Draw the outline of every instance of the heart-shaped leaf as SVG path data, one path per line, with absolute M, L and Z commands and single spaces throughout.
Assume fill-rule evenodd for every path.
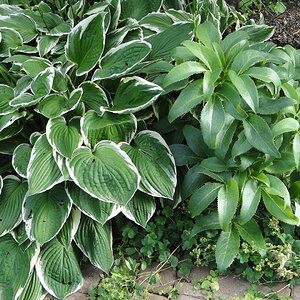
M 28 237 L 32 240 L 36 240 L 39 244 L 43 244 L 55 237 L 64 224 L 71 210 L 72 204 L 66 192 L 63 184 L 60 184 L 45 192 L 26 197 L 23 206 L 23 219 L 26 225 L 26 230 Z
M 109 112 L 105 112 L 100 115 L 93 111 L 88 111 L 83 117 L 81 121 L 81 132 L 85 145 L 90 146 L 92 149 L 100 140 L 110 140 L 116 143 L 122 142 L 124 141 L 129 143 L 134 136 L 137 129 L 137 121 L 134 115 L 130 114 L 123 115 L 115 114 Z
M 10 175 L 3 179 L 3 187 L 2 192 L 0 195 L 0 236 L 2 236 L 14 229 L 20 222 L 22 218 L 21 217 L 21 209 L 24 197 L 27 191 L 27 183 L 20 181 L 16 176 Z
M 53 151 L 52 147 L 48 143 L 45 133 L 38 138 L 32 150 L 28 167 L 27 172 L 29 189 L 28 191 L 28 195 L 32 195 L 43 192 L 50 189 L 55 185 L 63 181 L 63 177 L 53 157 L 52 151 Z
M 74 118 L 67 123 L 64 117 L 60 116 L 61 117 L 54 118 L 49 120 L 46 129 L 46 134 L 49 142 L 52 147 L 58 152 L 65 157 L 70 158 L 74 150 L 82 144 L 82 138 L 80 134 L 79 127 L 79 118 Z
M 172 199 L 175 191 L 176 181 L 176 171 L 175 162 L 172 153 L 163 139 L 158 133 L 148 130 L 139 132 L 134 140 L 134 147 L 124 143 L 121 144 L 121 148 L 128 154 L 136 166 L 141 176 L 141 180 L 139 188 L 142 191 L 150 195 L 157 197 L 162 197 Z
M 101 141 L 95 146 L 93 151 L 86 147 L 79 147 L 74 151 L 70 161 L 67 164 L 71 178 L 73 179 L 75 183 L 92 196 L 97 198 L 103 201 L 120 204 L 126 204 L 132 197 L 136 191 L 140 180 L 138 172 L 136 168 L 126 153 L 119 148 L 115 143 L 108 141 Z

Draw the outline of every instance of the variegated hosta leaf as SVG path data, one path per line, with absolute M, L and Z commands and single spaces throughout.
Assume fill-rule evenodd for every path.
M 82 138 L 80 134 L 80 127 L 78 118 L 73 118 L 67 123 L 64 117 L 61 116 L 56 118 L 49 120 L 46 128 L 46 134 L 49 142 L 52 147 L 58 152 L 65 157 L 70 158 L 74 150 L 82 144 Z
M 0 271 L 0 300 L 8 300 L 15 299 L 17 294 L 18 296 L 25 285 L 29 275 L 30 271 L 30 258 L 28 254 L 21 249 L 21 248 L 11 235 L 6 235 L 0 238 L 0 262 L 1 266 Z
M 1 196 L 3 185 L 3 180 L 1 174 L 0 176 L 0 194 Z
M 11 125 L 12 124 L 17 120 L 25 116 L 26 116 L 26 112 L 23 111 L 21 112 L 16 111 L 2 116 L 0 116 L 0 132 Z
M 105 272 L 108 273 L 112 265 L 114 260 L 112 247 L 112 230 L 110 222 L 102 225 L 88 217 L 83 216 L 79 227 L 75 237 L 75 241 L 77 245 L 84 254 L 88 257 L 92 264 L 99 268 Z
M 151 50 L 151 44 L 147 43 L 147 42 L 135 40 L 120 45 L 115 48 L 111 49 L 101 60 L 101 69 L 96 70 L 93 76 L 93 80 L 98 80 L 119 77 L 129 72 L 133 67 L 139 63 L 144 60 Z
M 27 196 L 23 205 L 23 219 L 26 224 L 26 230 L 28 237 L 32 240 L 36 240 L 40 244 L 44 244 L 56 236 L 66 221 L 71 211 L 72 203 L 65 190 L 64 184 L 60 184 L 45 192 L 30 196 Z
M 93 111 L 89 111 L 81 118 L 81 132 L 84 140 L 84 144 L 92 148 L 101 140 L 109 140 L 118 143 L 124 141 L 130 143 L 136 132 L 137 128 L 137 120 L 133 114 L 119 115 L 121 114 L 114 114 L 109 112 L 105 112 L 100 115 Z
M 79 264 L 72 244 L 66 247 L 55 238 L 50 242 L 45 245 L 42 249 L 36 264 L 36 268 L 37 274 L 44 288 L 52 295 L 59 299 L 64 299 L 68 295 L 79 289 L 83 283 L 83 279 Z
M 17 109 L 9 105 L 10 99 L 11 101 L 14 97 L 14 90 L 10 87 L 6 85 L 0 84 L 0 116 L 3 115 L 5 115 L 13 112 Z
M 97 63 L 102 54 L 104 49 L 105 33 L 104 25 L 105 15 L 106 14 L 100 13 L 98 14 L 94 14 L 86 18 L 79 23 L 73 28 L 68 36 L 68 38 L 65 50 L 67 59 L 76 64 L 77 66 L 77 70 L 76 74 L 79 76 L 84 74 L 91 70 Z
M 103 224 L 118 214 L 122 210 L 115 204 L 106 202 L 98 200 L 99 199 L 94 198 L 80 188 L 72 182 L 67 183 L 67 192 L 70 198 L 75 205 L 86 215 L 99 223 Z
M 67 159 L 63 156 L 54 150 L 53 151 L 53 155 L 54 159 L 60 170 L 63 176 L 65 182 L 71 180 L 66 164 Z
M 13 29 L 9 28 L 0 28 L 1 42 L 0 48 L 1 54 L 1 56 L 8 57 L 6 56 L 10 56 L 10 49 L 14 49 L 18 47 L 18 46 L 22 46 L 23 40 L 21 36 L 18 32 Z
M 35 105 L 37 102 L 38 104 L 39 99 L 37 99 L 31 94 L 27 93 L 23 93 L 14 98 L 9 102 L 9 105 L 15 108 L 24 107 L 29 107 Z
M 26 284 L 18 300 L 25 300 L 32 299 L 41 300 L 45 297 L 47 293 L 44 289 L 36 273 L 36 270 L 34 269 L 31 274 L 30 274 Z
M 153 83 L 139 77 L 135 76 L 133 77 L 129 77 L 122 79 L 117 89 L 115 96 L 113 100 L 113 107 L 109 108 L 104 107 L 100 107 L 100 110 L 106 111 L 104 110 L 110 111 L 116 113 L 134 113 L 141 110 L 146 108 L 152 104 L 160 95 L 164 91 L 161 87 Z
M 37 106 L 35 110 L 43 115 L 48 118 L 54 118 L 62 115 L 74 109 L 75 109 L 79 102 L 82 94 L 82 89 L 76 89 L 71 93 L 69 98 L 67 98 L 59 94 L 51 94 L 45 97 Z
M 148 222 L 153 215 L 155 211 L 156 205 L 154 198 L 148 195 L 138 191 L 137 192 L 133 197 L 128 203 L 127 205 L 122 208 L 122 211 L 125 216 L 136 223 L 137 224 L 145 228 Z
M 0 141 L 2 141 L 10 138 L 16 135 L 20 132 L 21 132 L 23 128 L 23 124 L 22 126 L 18 121 L 16 122 L 15 122 L 11 125 L 8 127 L 4 129 L 0 132 Z
M 21 213 L 22 205 L 25 195 L 27 191 L 27 183 L 21 181 L 15 176 L 9 175 L 3 179 L 3 188 L 2 192 L 0 196 L 0 236 L 2 236 L 16 227 L 20 223 L 21 219 Z
M 124 143 L 120 144 L 121 149 L 127 153 L 136 166 L 141 176 L 141 180 L 139 188 L 142 191 L 153 196 L 168 198 L 172 199 L 175 191 L 176 181 L 176 170 L 174 158 L 169 148 L 161 136 L 156 132 L 145 130 L 137 134 L 134 140 L 134 146 Z
M 45 133 L 39 137 L 34 146 L 32 150 L 28 167 L 27 172 L 29 189 L 28 191 L 28 195 L 32 195 L 43 192 L 50 189 L 55 185 L 63 181 L 64 179 L 59 168 L 54 160 L 52 152 L 52 148 L 49 144 Z
M 112 142 L 108 141 L 102 141 L 95 146 L 93 151 L 86 147 L 79 147 L 74 151 L 71 159 L 67 164 L 71 178 L 73 179 L 75 183 L 92 196 L 104 201 L 119 204 L 126 204 L 132 197 L 136 191 L 140 180 L 138 172 L 136 168 L 126 153 L 119 148 L 119 146 Z
M 27 170 L 31 154 L 32 148 L 32 146 L 24 143 L 25 144 L 21 144 L 17 147 L 15 149 L 13 153 L 12 164 L 15 171 L 22 177 L 27 178 Z
M 83 102 L 86 108 L 86 110 L 93 110 L 99 113 L 100 113 L 100 106 L 108 107 L 108 100 L 106 95 L 102 88 L 100 87 L 95 83 L 87 81 L 88 82 L 83 82 L 80 86 L 81 89 L 82 87 L 83 93 L 81 98 L 81 102 Z
M 54 69 L 50 67 L 45 70 L 37 75 L 34 79 L 31 84 L 31 89 L 36 98 L 39 98 L 48 95 L 50 92 L 53 84 L 54 74 Z

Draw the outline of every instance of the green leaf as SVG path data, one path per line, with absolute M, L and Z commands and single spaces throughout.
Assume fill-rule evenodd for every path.
M 103 225 L 83 215 L 78 230 L 76 234 L 75 239 L 77 245 L 84 254 L 84 255 L 88 257 L 92 264 L 99 268 L 105 272 L 108 273 L 112 265 L 114 260 L 112 247 L 112 229 L 109 223 Z
M 208 70 L 202 65 L 198 62 L 192 61 L 188 61 L 180 64 L 176 66 L 168 73 L 164 79 L 163 86 L 166 87 L 174 83 L 185 79 L 191 76 L 191 75 L 203 73 L 204 72 Z
M 226 163 L 225 163 L 221 160 L 219 158 L 215 157 L 211 156 L 213 157 L 206 158 L 201 161 L 200 166 L 213 172 L 222 172 L 227 171 L 228 168 Z
M 0 195 L 0 236 L 2 236 L 14 229 L 21 221 L 21 212 L 23 200 L 25 195 L 27 191 L 27 183 L 20 181 L 16 176 L 10 175 L 3 179 L 3 187 L 2 191 Z
M 228 73 L 229 77 L 231 81 L 242 97 L 252 110 L 255 114 L 258 110 L 259 106 L 259 100 L 258 95 L 257 88 L 255 84 L 251 78 L 247 75 L 237 75 L 233 70 L 229 70 Z
M 196 26 L 196 35 L 197 39 L 207 47 L 212 47 L 212 44 L 213 42 L 220 43 L 221 41 L 222 36 L 220 31 L 215 24 L 210 21 L 206 20 L 206 21 Z
M 278 99 L 266 98 L 260 98 L 259 107 L 259 113 L 263 115 L 269 115 L 278 113 L 282 109 L 297 104 L 297 101 L 293 99 L 284 97 L 282 97 Z
M 266 207 L 270 214 L 274 216 L 279 220 L 285 223 L 292 225 L 297 225 L 299 221 L 299 220 L 294 214 L 291 209 L 291 207 L 285 205 L 285 201 L 281 198 L 277 196 L 273 195 L 270 195 L 263 191 L 262 192 L 263 200 Z
M 13 153 L 12 164 L 14 169 L 17 173 L 19 175 L 22 177 L 27 178 L 27 170 L 31 154 L 32 148 L 32 146 L 28 144 L 22 143 L 16 147 Z
M 95 83 L 86 81 L 81 84 L 80 87 L 83 91 L 82 97 L 81 98 L 81 102 L 83 102 L 87 110 L 93 110 L 98 113 L 100 113 L 100 106 L 107 107 L 109 106 L 107 97 L 103 89 Z
M 126 1 L 121 1 L 121 14 L 120 18 L 122 19 L 131 18 L 138 20 L 139 20 L 145 16 L 149 13 L 160 11 L 159 10 L 162 4 L 162 0 L 155 0 L 151 1 L 145 0 L 124 0 Z
M 90 71 L 97 63 L 102 54 L 104 49 L 105 37 L 105 31 L 104 26 L 105 14 L 99 13 L 90 16 L 84 19 L 73 28 L 68 36 L 65 50 L 67 59 L 76 64 L 77 68 L 76 74 L 80 76 Z
M 199 104 L 204 100 L 204 96 L 202 90 L 202 80 L 196 80 L 183 89 L 178 97 L 172 106 L 169 112 L 168 119 L 170 123 L 174 121 L 177 118 L 187 113 L 194 107 Z
M 66 247 L 55 238 L 51 242 L 46 244 L 42 249 L 36 264 L 36 272 L 44 288 L 52 295 L 59 299 L 64 299 L 68 295 L 78 290 L 83 285 L 83 279 L 79 264 L 72 244 Z
M 237 207 L 239 199 L 239 190 L 237 182 L 232 178 L 225 183 L 225 184 L 218 192 L 218 210 L 219 220 L 221 228 L 225 231 L 229 228 L 231 221 L 233 218 L 235 214 Z
M 172 18 L 165 13 L 156 12 L 158 13 L 153 12 L 148 14 L 139 21 L 139 24 L 144 28 L 157 32 L 161 32 L 169 28 L 173 23 Z
M 71 210 L 72 204 L 64 188 L 64 184 L 60 184 L 45 192 L 30 196 L 27 196 L 24 202 L 23 209 L 23 219 L 26 225 L 26 230 L 27 234 L 31 240 L 36 240 L 39 244 L 43 244 L 49 241 L 55 237 L 62 227 L 67 219 Z
M 26 116 L 26 112 L 21 112 L 15 111 L 15 112 L 1 116 L 0 117 L 0 132 L 11 125 L 12 124 L 19 119 Z
M 52 88 L 54 77 L 54 69 L 52 68 L 47 68 L 42 72 L 37 75 L 33 80 L 31 84 L 31 89 L 36 98 L 40 98 L 49 94 Z
M 92 148 L 101 140 L 109 140 L 118 143 L 124 141 L 130 143 L 134 136 L 136 132 L 137 128 L 137 120 L 133 114 L 126 114 L 122 115 L 105 112 L 100 115 L 93 111 L 89 111 L 81 118 L 81 132 L 85 145 L 86 145 Z
M 176 168 L 173 156 L 169 148 L 166 143 L 160 135 L 153 131 L 145 130 L 138 133 L 135 137 L 133 146 L 123 143 L 120 144 L 121 149 L 125 151 L 134 163 L 141 177 L 139 189 L 144 192 L 155 197 L 160 197 L 173 199 L 174 194 L 177 181 L 176 176 Z
M 62 115 L 76 108 L 81 98 L 82 94 L 82 89 L 78 88 L 80 89 L 73 90 L 73 91 L 70 95 L 69 99 L 62 95 L 58 94 L 51 94 L 47 96 L 40 102 L 39 103 L 35 109 L 38 113 L 40 113 L 46 117 L 49 118 L 54 118 Z
M 215 149 L 216 143 L 216 139 L 217 135 L 224 125 L 225 121 L 225 114 L 223 106 L 221 102 L 218 98 L 210 100 L 206 103 L 201 113 L 201 117 L 200 122 L 204 141 L 211 149 Z
M 218 215 L 217 211 L 214 211 L 204 216 L 200 216 L 196 221 L 191 231 L 191 237 L 193 237 L 199 233 L 205 231 L 209 230 L 213 230 L 220 229 L 220 227 Z
M 139 225 L 145 228 L 148 222 L 153 215 L 155 211 L 156 205 L 154 198 L 138 191 L 128 203 L 127 205 L 122 208 L 122 212 L 126 217 L 134 222 Z
M 274 138 L 278 136 L 287 132 L 297 131 L 299 128 L 299 122 L 293 118 L 286 118 L 282 120 L 281 120 L 275 124 L 273 128 L 272 129 L 272 133 Z
M 1 195 L 3 187 L 3 179 L 1 175 L 0 176 L 0 195 Z
M 55 185 L 63 181 L 62 175 L 53 157 L 52 151 L 53 151 L 52 147 L 48 143 L 45 133 L 38 138 L 38 139 L 34 145 L 32 150 L 28 167 L 27 172 L 29 189 L 28 192 L 28 196 L 43 192 L 50 189 Z
M 59 37 L 54 36 L 50 36 L 44 35 L 37 39 L 37 49 L 39 53 L 39 54 L 42 58 L 44 56 L 52 50 L 57 44 L 59 40 Z
M 26 73 L 32 77 L 38 76 L 37 75 L 41 72 L 43 72 L 46 68 L 51 67 L 51 64 L 49 60 L 37 57 L 33 57 L 30 59 L 27 58 L 22 64 L 22 67 Z
M 153 83 L 139 77 L 135 76 L 121 79 L 121 81 L 117 89 L 115 96 L 113 100 L 113 108 L 100 107 L 100 110 L 104 111 L 108 111 L 121 114 L 135 113 L 150 106 L 160 95 L 164 91 L 161 87 Z
M 24 43 L 27 43 L 34 39 L 37 35 L 36 26 L 33 20 L 28 16 L 24 14 L 20 13 L 15 13 L 17 14 L 3 15 L 1 16 L 0 23 L 0 27 L 12 28 L 13 29 L 20 33 L 23 39 Z
M 1 266 L 0 273 L 0 291 L 1 299 L 6 300 L 16 299 L 16 296 L 20 294 L 25 285 L 27 280 L 30 273 L 30 260 L 29 256 L 27 252 L 22 251 L 21 247 L 16 242 L 11 235 L 6 235 L 0 238 L 0 262 Z
M 27 107 L 29 107 L 35 105 L 39 101 L 38 97 L 37 99 L 31 94 L 27 93 L 23 93 L 14 98 L 10 101 L 9 100 L 9 105 L 15 108 L 16 109 L 22 107 L 22 108 Z
M 235 228 L 233 226 L 231 229 L 225 232 L 221 232 L 216 245 L 216 249 L 215 253 L 217 266 L 218 270 L 222 271 L 223 272 L 224 271 L 230 266 L 237 255 L 239 251 L 240 243 L 240 239 L 238 234 Z
M 10 106 L 9 103 L 14 97 L 14 92 L 12 88 L 6 85 L 0 84 L 0 116 L 2 115 L 6 115 L 15 111 L 17 109 L 15 108 Z
M 300 171 L 300 132 L 297 132 L 295 136 L 294 135 L 293 144 L 293 154 L 297 170 L 298 171 Z
M 138 172 L 136 168 L 126 153 L 119 148 L 115 143 L 108 141 L 101 141 L 95 146 L 93 151 L 86 147 L 78 147 L 73 153 L 71 159 L 67 164 L 71 178 L 73 179 L 75 183 L 92 196 L 97 198 L 103 201 L 120 204 L 126 204 L 132 197 L 136 191 L 140 180 Z
M 171 51 L 181 44 L 183 41 L 191 39 L 193 34 L 193 24 L 189 22 L 179 22 L 174 24 L 164 31 L 157 34 L 152 35 L 145 40 L 152 45 L 152 49 L 150 53 L 147 58 L 147 60 L 152 61 L 158 60 L 167 59 L 171 58 Z
M 58 152 L 65 157 L 70 158 L 75 149 L 82 144 L 83 140 L 80 134 L 79 123 L 79 119 L 73 118 L 67 123 L 64 117 L 60 116 L 49 120 L 47 124 L 46 131 L 47 138 L 50 145 Z
M 21 36 L 18 32 L 13 29 L 9 28 L 0 28 L 1 41 L 0 48 L 1 56 L 10 56 L 10 49 L 14 49 L 18 47 L 18 46 L 22 46 L 23 42 L 23 40 Z
M 43 299 L 46 295 L 47 293 L 42 286 L 39 279 L 38 278 L 35 269 L 34 269 L 29 276 L 29 277 L 23 290 L 22 291 L 21 295 L 19 296 L 18 300 L 39 299 Z
M 77 207 L 86 215 L 96 221 L 102 224 L 102 225 L 115 216 L 119 213 L 121 209 L 117 205 L 99 200 L 90 196 L 90 195 L 77 186 L 73 182 L 69 182 L 67 186 L 67 192 L 70 198 Z
M 269 180 L 270 184 L 269 186 L 264 188 L 267 193 L 273 195 L 279 196 L 283 198 L 286 206 L 290 206 L 291 204 L 290 195 L 288 190 L 285 184 L 277 177 L 272 175 L 266 174 L 266 175 Z
M 239 219 L 241 224 L 245 224 L 246 223 L 253 217 L 257 210 L 261 197 L 261 190 L 258 185 L 258 182 L 255 180 L 249 179 L 246 183 L 242 191 L 242 205 L 241 207 Z
M 248 141 L 252 146 L 262 152 L 278 158 L 280 157 L 280 153 L 275 146 L 273 139 L 272 133 L 268 125 L 264 119 L 259 116 L 254 114 L 250 114 L 248 119 L 243 121 L 243 125 L 245 130 L 245 134 Z
M 199 162 L 200 158 L 187 146 L 183 144 L 174 144 L 170 145 L 170 150 L 171 150 L 175 160 L 176 166 L 182 166 L 192 164 Z
M 116 78 L 124 75 L 128 73 L 136 65 L 144 60 L 151 50 L 151 44 L 143 41 L 129 41 L 131 42 L 124 43 L 114 48 L 107 52 L 105 56 L 102 58 L 100 63 L 101 69 L 96 70 L 94 74 L 92 79 L 93 81 L 111 78 Z
M 204 143 L 202 134 L 201 130 L 193 126 L 189 125 L 185 125 L 183 128 L 183 133 L 185 137 L 187 144 L 192 151 L 196 154 L 200 156 L 204 154 L 206 149 L 206 145 Z
M 219 189 L 222 187 L 222 184 L 216 183 L 207 183 L 200 188 L 195 191 L 191 197 L 189 203 L 189 209 L 191 213 L 192 217 L 194 217 L 201 214 L 217 197 Z

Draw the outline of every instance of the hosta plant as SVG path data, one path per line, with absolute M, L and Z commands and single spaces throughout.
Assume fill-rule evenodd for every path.
M 4 1 L 0 6 L 0 74 L 0 265 L 0 300 L 25 299 L 42 299 L 47 292 L 60 299 L 79 289 L 83 281 L 80 266 L 80 251 L 96 266 L 108 273 L 113 263 L 111 219 L 121 212 L 136 223 L 144 227 L 155 211 L 155 198 L 173 199 L 177 180 L 174 158 L 163 137 L 149 127 L 158 112 L 155 102 L 163 100 L 164 89 L 157 83 L 171 68 L 171 51 L 184 41 L 193 39 L 193 25 L 192 14 L 173 8 L 182 1 L 122 1 L 118 0 L 69 2 L 59 1 L 34 2 L 28 1 Z
M 266 210 L 279 220 L 292 226 L 299 225 L 300 210 L 298 202 L 299 196 L 299 151 L 300 147 L 299 130 L 299 107 L 300 51 L 288 46 L 281 48 L 266 40 L 273 34 L 273 28 L 262 25 L 252 25 L 244 26 L 229 34 L 222 36 L 218 23 L 209 20 L 196 26 L 194 41 L 185 41 L 173 52 L 175 65 L 162 81 L 165 89 L 179 82 L 184 83 L 177 93 L 168 94 L 171 106 L 167 116 L 170 125 L 164 130 L 162 121 L 155 125 L 156 129 L 166 133 L 179 170 L 181 195 L 183 199 L 189 199 L 189 207 L 192 217 L 196 217 L 195 225 L 191 233 L 193 235 L 208 229 L 221 229 L 216 248 L 216 261 L 219 269 L 223 271 L 229 267 L 238 253 L 241 239 L 246 241 L 263 255 L 266 250 L 265 240 L 255 215 L 258 210 Z

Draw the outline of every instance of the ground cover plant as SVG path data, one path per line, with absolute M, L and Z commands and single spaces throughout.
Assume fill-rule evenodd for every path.
M 192 239 L 205 230 L 217 230 L 216 261 L 220 271 L 227 269 L 238 255 L 241 237 L 263 257 L 267 250 L 257 217 L 258 207 L 295 229 L 299 222 L 298 192 L 300 159 L 299 144 L 298 102 L 300 57 L 299 52 L 291 47 L 279 48 L 273 43 L 265 42 L 273 33 L 272 27 L 252 24 L 238 28 L 246 19 L 222 1 L 141 1 L 130 0 L 82 1 L 77 2 L 53 1 L 1 1 L 0 8 L 0 160 L 0 299 L 42 299 L 47 292 L 60 299 L 79 289 L 83 281 L 79 262 L 84 255 L 96 266 L 108 274 L 113 264 L 113 230 L 123 232 L 122 224 L 118 223 L 120 213 L 144 228 L 155 211 L 157 201 L 162 208 L 167 204 L 175 209 L 181 201 L 187 201 L 192 216 L 197 220 L 186 240 Z M 229 34 L 225 31 L 230 25 L 233 32 Z M 145 247 L 145 254 L 149 256 L 149 248 Z M 161 258 L 166 259 L 167 249 Z

